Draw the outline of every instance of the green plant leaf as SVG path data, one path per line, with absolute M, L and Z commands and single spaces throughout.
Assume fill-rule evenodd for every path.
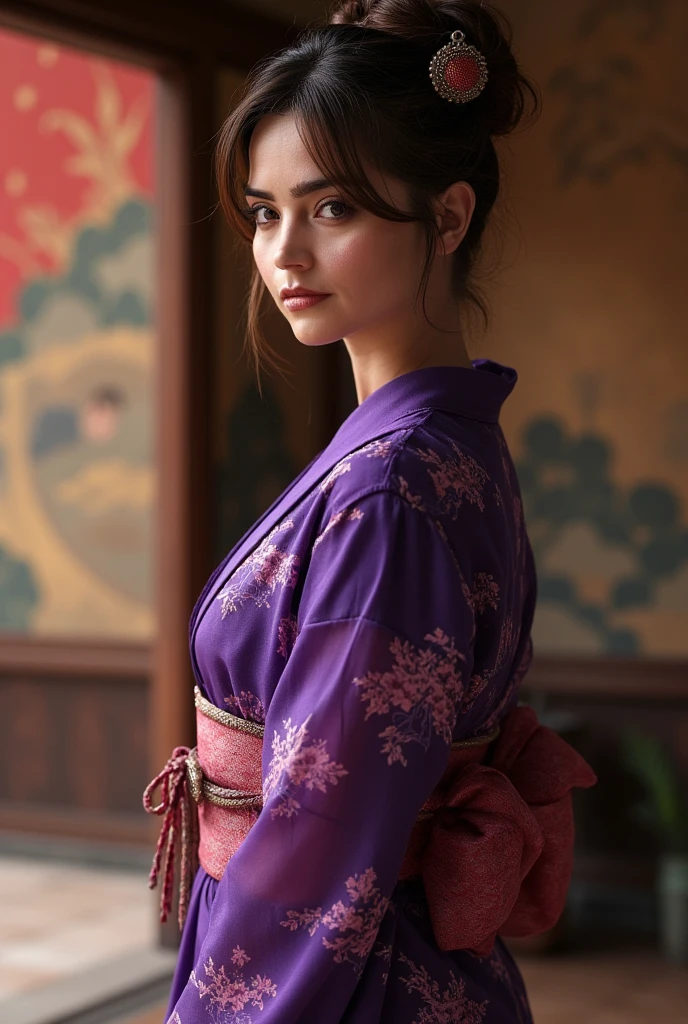
M 637 779 L 644 789 L 645 799 L 634 808 L 633 817 L 637 822 L 651 825 L 663 834 L 666 844 L 672 849 L 681 849 L 688 845 L 688 807 L 681 792 L 675 770 L 669 755 L 658 739 L 640 733 L 628 732 L 622 736 L 621 750 L 623 763 L 629 772 Z

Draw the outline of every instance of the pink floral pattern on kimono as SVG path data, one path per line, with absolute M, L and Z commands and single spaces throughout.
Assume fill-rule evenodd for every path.
M 416 450 L 416 454 L 425 462 L 435 468 L 427 469 L 434 486 L 440 509 L 454 520 L 464 499 L 479 506 L 480 511 L 484 511 L 483 489 L 489 478 L 487 472 L 469 455 L 465 452 L 452 440 L 451 444 L 455 457 L 445 457 L 438 452 L 429 448 Z
M 327 534 L 337 525 L 342 522 L 353 521 L 362 519 L 364 514 L 360 509 L 355 507 L 351 509 L 344 509 L 333 514 L 330 518 L 325 528 L 316 538 L 313 544 L 313 552 L 317 548 Z
M 507 616 L 503 621 L 501 626 L 498 649 L 496 658 L 495 671 L 501 668 L 513 655 L 517 645 L 518 639 L 518 634 L 515 628 L 513 620 L 511 616 Z
M 229 579 L 215 599 L 221 603 L 221 615 L 223 619 L 231 612 L 236 612 L 247 601 L 251 601 L 258 607 L 270 607 L 269 597 L 274 593 L 278 585 L 294 589 L 297 581 L 300 557 L 279 548 L 273 541 L 275 535 L 293 527 L 293 520 L 287 519 L 273 529 Z
M 350 472 L 352 459 L 363 455 L 368 458 L 380 458 L 385 457 L 393 450 L 394 442 L 390 440 L 376 439 L 349 453 L 349 454 L 337 463 L 320 484 L 321 493 L 329 494 L 336 480 L 345 473 Z
M 329 494 L 336 480 L 345 473 L 350 472 L 351 468 L 350 457 L 336 464 L 320 483 L 320 489 L 323 494 Z
M 389 899 L 382 896 L 375 883 L 378 877 L 371 866 L 360 874 L 348 878 L 345 884 L 349 900 L 348 904 L 338 900 L 325 914 L 320 907 L 312 910 L 306 909 L 300 912 L 292 910 L 287 911 L 287 919 L 279 923 L 293 932 L 304 927 L 312 938 L 320 927 L 339 932 L 339 936 L 333 939 L 324 934 L 321 941 L 325 947 L 334 951 L 334 960 L 337 964 L 346 962 L 353 965 L 356 973 L 360 974 L 376 940 L 380 924 L 389 904 Z
M 421 495 L 412 493 L 406 479 L 400 475 L 392 477 L 399 494 L 410 506 L 424 513 L 427 511 Z
M 230 977 L 225 972 L 225 964 L 216 969 L 212 957 L 208 957 L 203 966 L 207 981 L 198 978 L 195 969 L 191 974 L 190 981 L 198 990 L 200 1000 L 207 999 L 207 1009 L 208 1015 L 213 1024 L 249 1024 L 254 1019 L 251 1013 L 244 1013 L 245 1008 L 250 1005 L 263 1010 L 265 997 L 274 998 L 277 993 L 277 986 L 268 978 L 257 974 L 247 981 L 239 970 L 230 971 Z M 231 961 L 238 966 L 244 966 L 250 959 L 243 950 L 235 950 Z
M 477 673 L 471 676 L 470 682 L 465 694 L 461 709 L 461 713 L 464 715 L 471 711 L 475 703 L 488 685 L 494 676 L 496 670 L 493 668 L 486 669 L 481 673 Z
M 497 705 L 483 724 L 483 731 L 487 732 L 494 728 L 502 718 L 515 693 L 519 690 L 523 679 L 532 662 L 533 654 L 533 637 L 529 636 L 518 666 L 510 680 L 505 692 Z
M 477 572 L 474 577 L 473 586 L 470 597 L 471 603 L 474 609 L 479 613 L 483 613 L 487 607 L 497 609 L 499 601 L 500 586 L 494 579 L 493 575 L 483 572 Z
M 381 980 L 383 985 L 387 984 L 389 976 L 389 969 L 391 966 L 394 947 L 390 944 L 385 945 L 379 941 L 377 941 L 373 950 L 373 955 L 376 957 L 381 958 L 387 969 L 381 976 Z
M 302 808 L 295 794 L 295 789 L 301 786 L 310 791 L 317 790 L 324 793 L 329 785 L 336 785 L 341 777 L 349 773 L 344 767 L 331 760 L 326 750 L 327 741 L 320 739 L 307 741 L 310 717 L 299 727 L 292 725 L 291 719 L 284 720 L 285 735 L 282 739 L 276 730 L 272 742 L 273 756 L 263 783 L 263 799 L 265 804 L 276 793 L 279 799 L 271 810 L 272 817 L 293 817 Z
M 232 712 L 238 712 L 245 718 L 260 724 L 264 724 L 266 712 L 262 702 L 258 696 L 249 691 L 241 691 L 240 695 L 232 695 L 224 698 L 225 703 L 227 704 Z
M 508 615 L 501 624 L 498 648 L 494 664 L 490 667 L 484 669 L 482 673 L 477 673 L 472 676 L 465 695 L 461 711 L 463 715 L 469 712 L 477 700 L 508 659 L 513 655 L 518 639 L 512 620 Z M 491 699 L 495 700 L 496 690 Z
M 455 642 L 438 627 L 434 633 L 424 635 L 430 646 L 420 649 L 396 636 L 388 647 L 394 658 L 394 665 L 387 672 L 371 671 L 352 681 L 360 688 L 363 701 L 367 703 L 366 720 L 373 715 L 387 715 L 395 708 L 392 721 L 378 736 L 383 740 L 382 753 L 387 754 L 387 764 L 401 763 L 405 768 L 408 763 L 402 750 L 403 745 L 415 742 L 428 749 L 433 731 L 450 745 L 463 691 L 463 683 L 460 663 L 465 661 L 465 655 L 457 649 Z
M 232 963 L 239 967 L 243 967 L 251 959 L 241 947 L 238 946 L 233 948 L 232 953 Z
M 439 535 L 452 559 L 460 579 L 464 597 L 467 603 L 472 605 L 473 595 L 464 578 L 462 568 L 452 544 L 443 525 L 436 516 L 433 516 L 425 504 L 421 495 L 415 494 L 410 490 L 407 480 L 402 475 L 392 476 L 392 482 L 400 497 L 415 510 L 424 515 L 433 528 Z
M 277 653 L 283 657 L 288 659 L 298 634 L 298 621 L 295 615 L 291 614 L 280 619 L 278 626 L 278 644 Z
M 442 990 L 438 982 L 433 979 L 425 967 L 416 965 L 410 958 L 400 952 L 398 959 L 410 969 L 410 975 L 400 979 L 409 992 L 417 992 L 425 1005 L 421 1010 L 413 1024 L 481 1024 L 485 1017 L 489 1000 L 485 1000 L 481 1003 L 468 999 L 465 993 L 465 983 L 463 979 L 457 979 L 452 970 L 449 974 L 451 979 L 447 988 Z

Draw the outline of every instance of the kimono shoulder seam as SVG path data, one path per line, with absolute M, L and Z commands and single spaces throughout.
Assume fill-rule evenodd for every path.
M 378 482 L 360 490 L 349 496 L 340 511 L 346 511 L 362 500 L 376 494 L 390 495 L 399 506 L 410 512 L 415 512 L 421 515 L 430 528 L 448 551 L 458 575 L 462 591 L 465 596 L 469 593 L 467 586 L 464 572 L 453 544 L 440 520 L 426 508 L 415 505 L 396 490 L 390 482 L 385 485 Z M 467 603 L 470 607 L 470 602 L 466 596 Z
M 395 484 L 390 481 L 386 480 L 372 483 L 352 492 L 351 494 L 346 496 L 344 501 L 336 506 L 333 514 L 346 511 L 359 502 L 376 495 L 388 495 L 402 507 L 408 510 L 420 512 L 432 525 L 432 518 L 427 509 L 414 506 L 397 490 Z
M 360 497 L 379 490 L 390 489 L 390 479 L 394 471 L 398 457 L 405 447 L 409 439 L 419 427 L 424 425 L 432 417 L 433 409 L 424 407 L 411 411 L 415 413 L 419 412 L 423 414 L 422 419 L 407 426 L 391 432 L 391 436 L 395 440 L 388 442 L 393 446 L 385 462 L 384 470 L 380 477 L 345 498 L 345 508 Z M 381 435 L 370 440 L 364 445 L 355 448 L 348 452 L 334 467 L 335 471 L 339 465 L 346 464 L 372 444 L 382 441 L 388 435 Z M 338 494 L 339 487 L 333 492 L 333 496 Z

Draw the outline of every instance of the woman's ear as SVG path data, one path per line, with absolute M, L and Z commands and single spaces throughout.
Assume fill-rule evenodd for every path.
M 473 189 L 468 183 L 459 181 L 453 184 L 440 195 L 437 200 L 437 222 L 440 244 L 437 251 L 443 255 L 449 255 L 457 249 L 467 232 L 476 203 L 476 197 Z

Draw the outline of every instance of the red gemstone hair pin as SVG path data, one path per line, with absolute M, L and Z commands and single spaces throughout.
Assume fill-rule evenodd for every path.
M 488 78 L 487 62 L 481 52 L 473 46 L 465 43 L 465 34 L 457 29 L 451 36 L 451 42 L 444 46 L 435 54 L 430 63 L 430 77 L 436 91 L 444 98 L 452 102 L 465 103 L 477 97 L 483 90 Z

